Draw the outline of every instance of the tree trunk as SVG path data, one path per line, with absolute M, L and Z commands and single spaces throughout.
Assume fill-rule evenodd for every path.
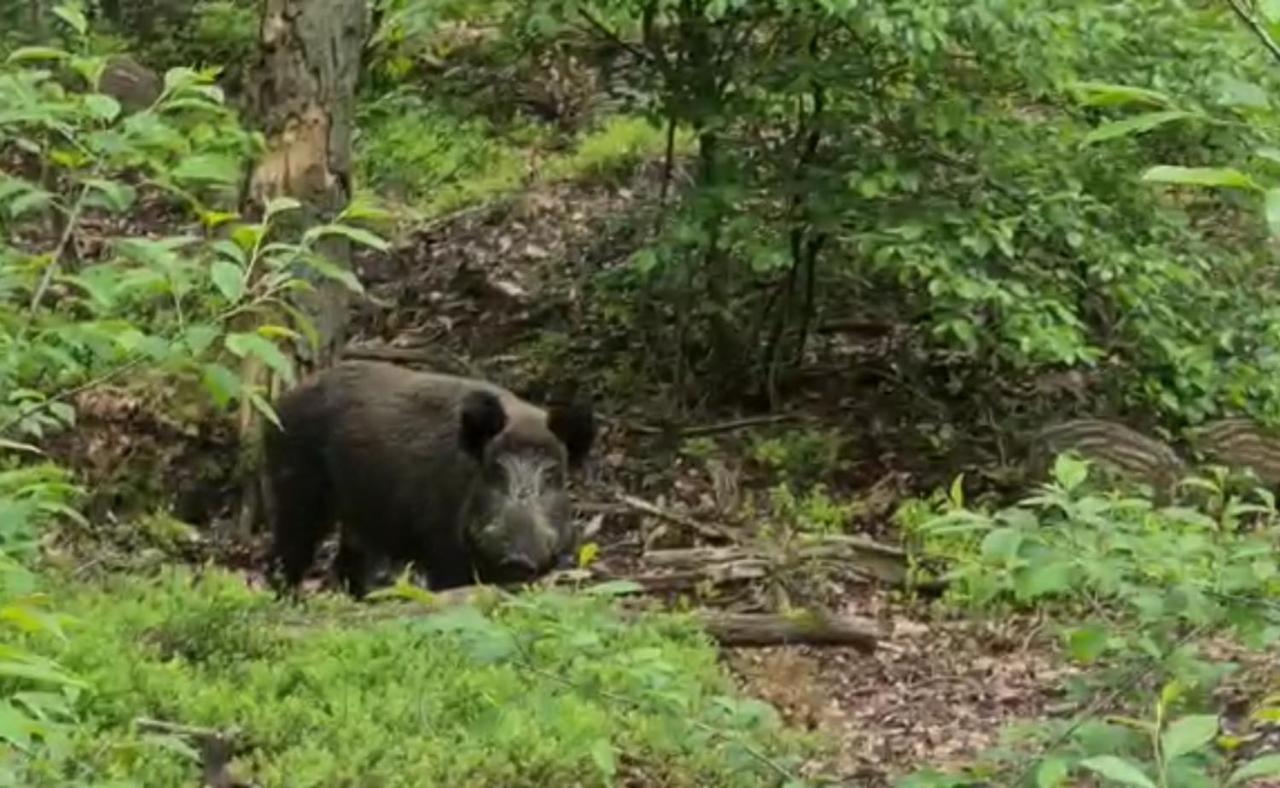
M 250 196 L 259 206 L 278 196 L 294 197 L 303 203 L 306 222 L 331 218 L 346 205 L 351 195 L 352 140 L 356 91 L 369 18 L 365 0 L 265 0 L 261 29 L 261 64 L 256 86 L 256 109 L 268 140 L 267 151 L 251 177 Z M 321 345 L 310 360 L 312 366 L 324 365 L 334 358 L 346 334 L 346 289 L 336 282 L 316 280 L 316 294 L 306 309 L 315 322 Z M 349 266 L 349 244 L 335 242 L 322 251 L 334 262 Z
M 250 100 L 267 140 L 266 152 L 251 175 L 247 197 L 259 208 L 278 197 L 290 197 L 302 202 L 301 226 L 331 220 L 350 200 L 352 188 L 352 144 L 356 91 L 368 26 L 367 0 L 264 0 L 260 31 L 260 57 L 255 78 L 249 78 Z M 307 274 L 315 291 L 298 296 L 298 305 L 314 325 L 319 345 L 313 349 L 299 343 L 294 354 L 305 370 L 326 366 L 336 358 L 345 339 L 347 322 L 347 292 L 341 284 Z M 252 531 L 264 504 L 262 478 L 259 473 L 246 488 L 238 525 L 242 534 Z M 340 236 L 330 235 L 317 250 L 335 264 L 350 267 L 350 244 Z M 240 427 L 247 446 L 254 444 L 260 420 L 247 401 L 242 404 Z M 279 381 L 267 381 L 267 371 L 258 363 L 245 369 L 246 386 L 265 386 L 270 395 L 279 392 Z

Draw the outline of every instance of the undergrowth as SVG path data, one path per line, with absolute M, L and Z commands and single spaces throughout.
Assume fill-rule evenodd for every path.
M 966 786 L 973 777 L 1000 775 L 1002 785 L 1058 786 L 1092 773 L 1116 784 L 1139 786 L 1223 786 L 1280 774 L 1280 753 L 1245 746 L 1253 729 L 1277 720 L 1280 698 L 1254 685 L 1245 720 L 1233 720 L 1232 736 L 1213 693 L 1239 669 L 1238 655 L 1273 651 L 1280 638 L 1280 557 L 1275 548 L 1280 532 L 1273 498 L 1265 489 L 1255 503 L 1227 493 L 1211 479 L 1192 478 L 1180 505 L 1157 509 L 1149 500 L 1100 491 L 1092 482 L 1087 462 L 1066 455 L 1057 459 L 1051 483 L 1019 504 L 995 511 L 966 506 L 959 483 L 945 496 L 904 505 L 898 517 L 922 557 L 948 562 L 948 601 L 968 611 L 999 615 L 1015 610 L 1038 610 L 1048 618 L 1069 659 L 1086 672 L 1065 687 L 1078 712 L 1069 720 L 1048 719 L 1009 732 L 1016 742 L 988 755 L 962 778 L 929 771 L 913 777 L 908 786 Z
M 197 768 L 188 746 L 138 729 L 137 720 L 147 718 L 240 733 L 246 748 L 233 768 L 266 786 L 599 785 L 634 780 L 670 786 L 776 784 L 811 744 L 784 732 L 772 707 L 735 696 L 712 643 L 688 621 L 672 615 L 621 620 L 605 595 L 540 593 L 505 598 L 486 612 L 478 605 L 379 620 L 366 606 L 320 597 L 297 609 L 283 608 L 228 573 L 172 571 L 156 579 L 124 578 L 69 589 L 65 607 L 81 623 L 57 657 L 91 686 L 82 703 L 83 718 L 66 751 L 35 760 L 24 784 L 53 785 L 64 779 L 123 780 L 140 787 L 187 784 Z

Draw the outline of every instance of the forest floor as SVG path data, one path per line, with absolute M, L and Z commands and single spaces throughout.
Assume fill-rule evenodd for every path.
M 963 760 L 994 744 L 999 730 L 1012 720 L 1041 716 L 1063 681 L 1064 668 L 1038 621 L 1022 617 L 992 622 L 939 619 L 894 591 L 869 584 L 847 584 L 836 594 L 838 613 L 875 619 L 890 626 L 893 634 L 869 657 L 849 648 L 794 646 L 726 650 L 726 659 L 749 691 L 775 704 L 793 724 L 826 732 L 840 743 L 840 762 L 826 768 L 859 785 L 887 785 L 889 777 L 924 762 L 940 765 Z M 414 348 L 422 349 L 422 367 L 448 362 L 487 376 L 517 390 L 534 393 L 555 386 L 538 351 L 555 332 L 588 357 L 597 345 L 582 300 L 586 273 L 619 262 L 630 252 L 623 241 L 612 243 L 607 219 L 636 213 L 636 203 L 654 195 L 643 175 L 628 185 L 561 184 L 526 193 L 500 209 L 467 213 L 441 221 L 401 242 L 392 256 L 364 256 L 359 274 L 371 293 L 387 306 L 363 309 L 353 347 L 400 348 L 400 360 L 414 359 Z M 670 420 L 654 392 L 637 391 L 622 400 L 615 391 L 597 405 L 607 418 L 591 481 L 581 494 L 586 501 L 607 502 L 623 491 L 693 517 L 714 517 L 721 497 L 707 468 L 637 426 Z M 958 469 L 924 466 L 890 436 L 868 434 L 865 410 L 833 408 L 829 392 L 813 390 L 795 398 L 811 406 L 792 415 L 849 436 L 858 460 L 828 480 L 843 495 L 866 503 L 859 531 L 874 538 L 892 534 L 891 508 L 904 494 L 923 493 Z M 635 553 L 643 530 L 634 513 L 605 509 L 600 560 L 624 562 Z M 726 430 L 719 459 L 743 485 L 763 486 L 767 479 L 752 470 L 740 438 L 745 429 Z M 686 418 L 713 428 L 743 416 L 711 405 Z M 867 409 L 890 393 L 857 389 L 846 375 L 835 383 Z M 845 347 L 847 357 L 874 355 L 885 343 L 875 336 L 864 347 Z M 601 380 L 580 380 L 581 388 L 600 390 Z

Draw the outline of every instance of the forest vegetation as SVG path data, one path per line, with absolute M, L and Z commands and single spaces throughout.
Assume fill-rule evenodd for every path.
M 0 784 L 19 786 L 755 786 L 1280 786 L 1280 216 L 1280 2 L 1257 0 L 0 0 Z M 364 602 L 346 598 L 320 564 L 298 599 L 280 599 L 269 586 L 260 434 L 279 395 L 342 357 L 486 378 L 536 402 L 591 401 L 602 430 L 574 496 L 582 539 L 567 567 L 520 588 L 477 586 L 431 594 L 407 572 Z

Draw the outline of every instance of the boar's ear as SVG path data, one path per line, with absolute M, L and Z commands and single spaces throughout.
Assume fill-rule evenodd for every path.
M 596 425 L 592 407 L 588 404 L 575 404 L 571 405 L 555 405 L 548 409 L 547 427 L 566 447 L 570 466 L 576 468 L 584 461 L 591 448 L 596 436 Z
M 463 450 L 478 460 L 482 458 L 485 446 L 505 428 L 507 420 L 505 412 L 497 396 L 487 391 L 473 391 L 466 394 L 461 404 L 460 415 L 460 440 Z

